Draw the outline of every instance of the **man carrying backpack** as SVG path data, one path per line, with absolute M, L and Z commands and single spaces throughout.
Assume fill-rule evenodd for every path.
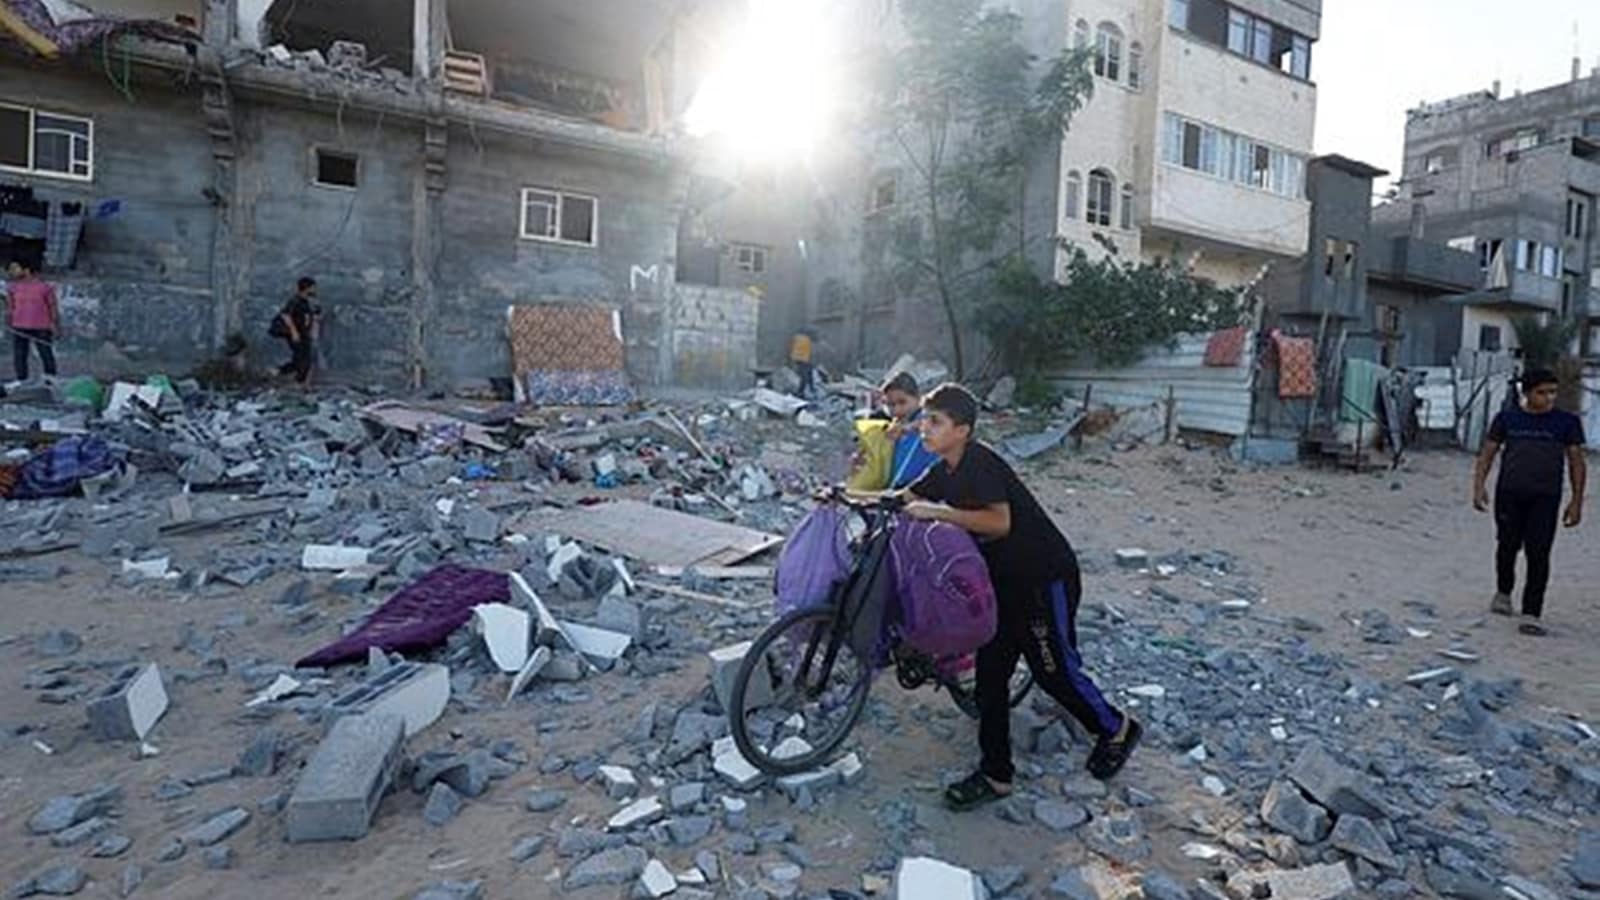
M 269 331 L 271 335 L 287 340 L 292 358 L 277 370 L 284 375 L 292 373 L 301 387 L 308 385 L 314 357 L 314 339 L 321 312 L 315 302 L 317 297 L 317 283 L 312 277 L 300 277 L 296 292 L 273 321 Z

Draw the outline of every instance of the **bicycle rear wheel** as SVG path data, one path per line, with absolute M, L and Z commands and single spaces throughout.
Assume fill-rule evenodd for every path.
M 847 635 L 839 629 L 836 607 L 791 611 L 754 640 L 740 667 L 729 699 L 730 732 L 739 751 L 754 767 L 770 775 L 789 775 L 813 770 L 828 761 L 846 738 L 863 711 L 874 670 L 854 652 Z
M 940 680 L 948 691 L 952 701 L 965 715 L 974 720 L 981 718 L 973 686 L 950 680 Z M 1009 706 L 1014 709 L 1020 705 L 1034 686 L 1033 676 L 1025 660 L 1019 660 L 1009 681 Z

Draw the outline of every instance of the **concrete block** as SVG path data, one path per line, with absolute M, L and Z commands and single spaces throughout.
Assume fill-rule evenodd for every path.
M 756 789 L 765 779 L 765 775 L 734 748 L 732 751 L 714 755 L 713 769 L 729 786 L 737 790 L 746 791 Z
M 349 715 L 397 715 L 405 722 L 405 737 L 411 737 L 435 722 L 446 708 L 450 695 L 450 671 L 445 665 L 404 662 L 366 679 L 330 702 L 325 709 L 327 716 L 333 718 Z
M 1148 552 L 1141 548 L 1120 548 L 1115 551 L 1116 564 L 1119 568 L 1130 569 L 1143 569 L 1148 567 L 1149 559 Z
M 649 825 L 665 817 L 665 810 L 658 797 L 653 795 L 630 803 L 611 817 L 606 824 L 606 831 L 624 831 Z
M 1340 816 L 1331 833 L 1330 842 L 1333 847 L 1365 860 L 1389 872 L 1401 872 L 1405 867 L 1394 854 L 1372 821 L 1362 816 L 1350 814 Z
M 285 816 L 290 843 L 363 838 L 382 797 L 398 770 L 406 725 L 402 716 L 391 714 L 346 715 L 338 720 L 308 761 L 287 804 Z
M 531 636 L 531 618 L 527 612 L 505 604 L 491 603 L 473 607 L 474 628 L 482 637 L 492 659 L 501 672 L 518 672 L 527 661 Z
M 911 857 L 900 860 L 895 877 L 895 900 L 987 900 L 987 891 L 980 878 L 970 871 L 927 857 Z
M 341 571 L 367 564 L 371 553 L 367 548 L 338 545 L 326 545 L 308 544 L 303 551 L 301 564 L 303 569 L 310 570 Z
M 1346 865 L 1340 863 L 1312 866 L 1299 869 L 1260 872 L 1238 871 L 1228 877 L 1227 887 L 1229 894 L 1235 897 L 1269 896 L 1277 900 L 1337 900 L 1355 895 L 1356 886 Z
M 638 792 L 639 786 L 632 772 L 624 767 L 608 765 L 601 765 L 598 770 L 598 774 L 606 788 L 608 797 L 614 800 L 622 800 L 633 796 Z
M 653 899 L 664 897 L 676 891 L 678 887 L 678 881 L 662 862 L 656 859 L 650 859 L 640 877 L 640 884 L 647 896 Z
M 1260 814 L 1264 823 L 1275 830 L 1287 835 L 1304 844 L 1315 844 L 1326 838 L 1332 825 L 1330 817 L 1326 810 L 1310 802 L 1293 783 L 1280 780 L 1273 783 L 1264 798 L 1260 808 Z
M 1302 788 L 1311 798 L 1337 815 L 1355 814 L 1372 819 L 1387 818 L 1387 812 L 1382 800 L 1369 780 L 1365 776 L 1338 763 L 1319 744 L 1313 743 L 1305 748 L 1290 767 L 1288 777 Z
M 242 807 L 236 807 L 216 814 L 181 834 L 179 838 L 185 846 L 210 847 L 225 840 L 247 824 L 251 817 L 250 812 Z
M 741 665 L 753 642 L 747 641 L 741 643 L 713 650 L 709 654 L 711 678 L 714 693 L 720 705 L 725 711 L 729 710 L 734 683 Z M 745 703 L 747 708 L 754 708 L 770 703 L 774 697 L 770 677 L 753 677 L 746 693 Z
M 167 709 L 168 699 L 158 667 L 154 662 L 143 666 L 131 665 L 121 670 L 113 680 L 90 699 L 86 711 L 91 730 L 102 740 L 142 740 Z

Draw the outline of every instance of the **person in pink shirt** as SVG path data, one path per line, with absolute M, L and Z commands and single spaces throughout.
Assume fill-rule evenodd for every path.
M 46 375 L 55 376 L 57 371 L 53 345 L 60 332 L 57 297 L 53 286 L 39 279 L 31 265 L 14 260 L 7 269 L 10 279 L 7 289 L 7 322 L 12 335 L 15 372 L 18 381 L 28 380 L 31 348 L 37 348 Z

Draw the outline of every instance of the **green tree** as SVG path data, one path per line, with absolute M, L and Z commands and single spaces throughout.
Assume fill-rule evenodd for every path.
M 961 379 L 967 366 L 961 333 L 974 308 L 982 308 L 995 293 L 1000 272 L 1027 253 L 1034 238 L 1026 233 L 1023 202 L 1028 163 L 1059 138 L 1093 90 L 1088 51 L 1068 51 L 1048 60 L 1037 59 L 1022 42 L 1022 18 L 1009 10 L 986 9 L 982 0 L 900 0 L 899 9 L 905 38 L 885 58 L 875 80 L 874 113 L 880 138 L 913 178 L 905 213 L 894 218 L 886 246 L 896 289 L 906 291 L 930 290 L 940 302 L 950 336 L 953 373 Z
M 1224 288 L 1194 276 L 1173 261 L 1128 262 L 1111 255 L 1093 261 L 1080 249 L 1071 255 L 1063 284 L 1042 280 L 1026 266 L 1013 262 L 1002 270 L 995 298 L 978 310 L 975 322 L 1014 372 L 1035 372 L 1070 358 L 1091 359 L 1097 364 L 1114 367 L 1134 363 L 1150 346 L 1172 345 L 1180 334 L 1244 324 L 1251 309 L 1243 288 Z

